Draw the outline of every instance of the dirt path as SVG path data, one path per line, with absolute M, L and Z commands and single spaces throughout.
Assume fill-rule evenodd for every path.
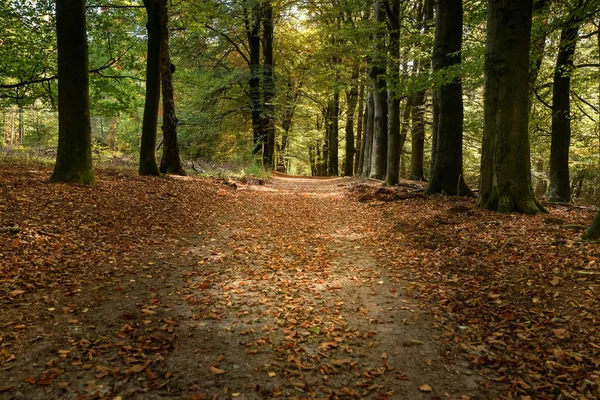
M 0 398 L 37 398 L 110 399 L 143 398 L 220 399 L 319 398 L 429 399 L 444 398 L 463 399 L 496 397 L 482 388 L 479 377 L 457 361 L 448 359 L 437 340 L 432 317 L 405 294 L 408 285 L 385 265 L 378 265 L 373 255 L 379 251 L 369 240 L 376 228 L 379 213 L 345 197 L 349 179 L 314 180 L 276 178 L 268 185 L 244 186 L 236 190 L 229 189 L 220 212 L 211 216 L 211 228 L 190 239 L 177 251 L 148 251 L 148 261 L 143 269 L 125 270 L 62 307 L 71 307 L 73 311 L 45 326 L 56 328 L 52 340 L 32 340 L 26 357 L 19 357 L 16 367 L 0 371 Z

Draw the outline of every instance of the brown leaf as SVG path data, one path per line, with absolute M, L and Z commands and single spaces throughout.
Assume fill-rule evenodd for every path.
M 422 392 L 430 392 L 432 391 L 432 387 L 427 384 L 425 384 L 421 386 L 420 385 L 419 390 Z
M 217 375 L 221 375 L 226 373 L 227 372 L 223 370 L 213 366 L 210 366 L 209 369 L 211 373 L 212 374 L 216 376 Z

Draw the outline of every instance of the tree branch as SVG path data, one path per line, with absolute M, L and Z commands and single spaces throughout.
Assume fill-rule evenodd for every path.
M 575 96 L 578 100 L 582 102 L 591 108 L 596 112 L 598 113 L 599 112 L 598 108 L 581 97 L 575 92 L 571 90 L 571 94 Z
M 545 106 L 551 110 L 552 110 L 552 106 L 550 105 L 540 97 L 535 87 L 532 86 L 532 89 L 537 99 Z
M 238 44 L 233 41 L 226 33 L 218 31 L 217 29 L 213 27 L 208 24 L 205 24 L 205 27 L 222 36 L 231 44 L 242 57 L 246 62 L 249 66 L 250 65 L 250 61 L 247 56 L 246 56 L 238 45 Z

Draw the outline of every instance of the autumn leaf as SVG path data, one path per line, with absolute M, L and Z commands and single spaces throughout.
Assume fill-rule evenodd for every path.
M 424 384 L 418 388 L 422 392 L 430 392 L 432 391 L 432 387 L 427 384 Z
M 219 375 L 225 374 L 227 372 L 223 370 L 213 366 L 210 366 L 209 369 L 210 373 L 216 376 Z

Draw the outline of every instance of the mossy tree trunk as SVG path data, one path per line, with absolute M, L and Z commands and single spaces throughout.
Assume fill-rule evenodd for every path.
M 168 14 L 166 0 L 160 0 L 159 6 L 160 8 L 162 35 L 161 62 L 162 102 L 163 106 L 163 123 L 162 127 L 163 135 L 163 152 L 160 164 L 160 172 L 168 174 L 186 175 L 181 163 L 177 138 L 177 128 L 178 120 L 176 116 L 174 98 L 174 93 L 172 81 L 172 75 L 175 71 L 175 67 L 171 62 L 170 56 L 169 41 Z
M 463 139 L 463 106 L 461 77 L 457 76 L 450 81 L 436 84 L 434 90 L 434 129 L 435 145 L 432 149 L 432 169 L 427 193 L 444 193 L 448 195 L 459 195 L 474 196 L 464 180 L 463 173 L 462 143 Z M 436 22 L 434 46 L 432 60 L 434 74 L 448 68 L 454 68 L 461 64 L 462 32 L 462 0 L 438 0 L 436 4 Z
M 56 163 L 50 180 L 57 182 L 71 182 L 81 184 L 94 184 L 95 180 L 92 166 L 91 145 L 91 132 L 89 102 L 88 51 L 84 0 L 56 0 L 56 9 L 57 43 L 58 51 L 58 93 L 59 133 Z
M 485 74 L 486 82 L 484 96 L 484 136 L 482 164 L 482 184 L 480 188 L 480 205 L 486 208 L 503 212 L 517 211 L 530 214 L 546 211 L 534 196 L 531 185 L 530 154 L 528 131 L 528 95 L 529 59 L 532 13 L 532 0 L 488 0 L 488 29 L 486 47 Z M 484 163 L 492 163 L 491 176 L 486 168 L 490 167 Z
M 144 0 L 144 5 L 147 12 L 148 21 L 146 26 L 148 34 L 147 49 L 146 90 L 140 149 L 139 175 L 152 175 L 156 176 L 160 175 L 159 167 L 156 156 L 156 142 L 158 118 L 158 114 L 160 99 L 160 83 L 162 34 L 159 2 L 165 0 Z

